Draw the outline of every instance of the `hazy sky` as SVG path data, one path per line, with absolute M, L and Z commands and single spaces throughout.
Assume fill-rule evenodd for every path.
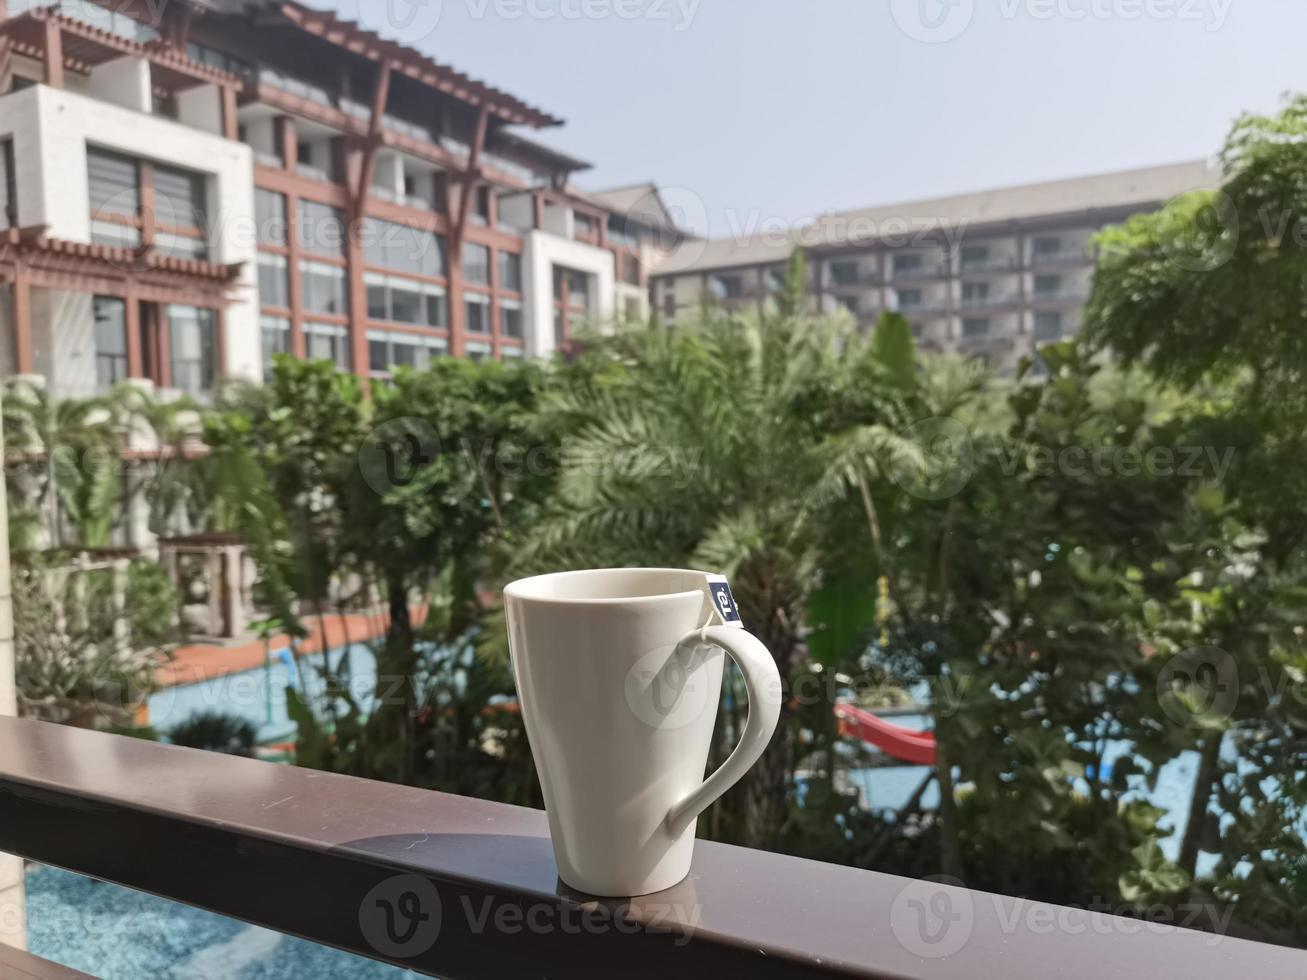
M 310 0 L 331 7 L 567 119 L 566 127 L 537 133 L 537 138 L 597 165 L 578 182 L 591 189 L 649 179 L 658 181 L 691 222 L 721 236 L 751 219 L 801 220 L 825 211 L 1214 155 L 1233 119 L 1243 110 L 1273 111 L 1284 91 L 1307 88 L 1307 3 L 1302 0 L 416 0 Z

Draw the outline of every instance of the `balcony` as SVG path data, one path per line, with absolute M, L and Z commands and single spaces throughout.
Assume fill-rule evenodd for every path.
M 949 276 L 951 273 L 947 263 L 941 262 L 937 263 L 927 263 L 920 266 L 905 268 L 891 268 L 890 282 L 904 282 L 925 280 Z
M 967 311 L 999 309 L 1015 305 L 1020 303 L 1020 298 L 1012 295 L 984 295 L 984 296 L 961 297 L 958 302 L 959 309 Z
M 960 273 L 964 275 L 973 273 L 1014 271 L 1019 267 L 1019 262 L 1016 256 L 1006 255 L 1004 256 L 992 256 L 986 259 L 960 262 Z
M 0 850 L 207 909 L 428 975 L 455 978 L 556 975 L 645 977 L 692 976 L 917 978 L 924 980 L 1002 976 L 1018 980 L 1184 977 L 1188 980 L 1307 976 L 1307 952 L 763 852 L 698 841 L 691 876 L 666 892 L 629 899 L 598 899 L 573 892 L 558 881 L 544 813 L 538 811 L 37 722 L 3 717 L 0 721 Z M 24 967 L 42 977 L 78 976 L 23 956 Z
M 1033 254 L 1031 260 L 1031 266 L 1036 268 L 1054 266 L 1077 265 L 1091 265 L 1095 262 L 1093 257 L 1084 246 L 1074 248 L 1065 248 L 1060 250 Z
M 1073 287 L 1058 290 L 1038 291 L 1031 294 L 1031 304 L 1036 305 L 1053 305 L 1078 304 L 1086 302 L 1089 296 L 1089 287 Z

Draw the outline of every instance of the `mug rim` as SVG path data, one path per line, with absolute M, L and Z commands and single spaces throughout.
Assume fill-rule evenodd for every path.
M 654 602 L 689 596 L 702 596 L 705 592 L 702 588 L 689 589 L 645 595 L 585 598 L 581 597 L 532 595 L 523 593 L 523 588 L 546 579 L 595 577 L 616 572 L 633 572 L 690 575 L 703 577 L 710 574 L 701 570 L 681 568 L 626 566 L 622 567 L 569 570 L 539 574 L 518 579 L 505 586 L 502 594 L 506 598 L 529 602 L 568 605 L 625 604 Z

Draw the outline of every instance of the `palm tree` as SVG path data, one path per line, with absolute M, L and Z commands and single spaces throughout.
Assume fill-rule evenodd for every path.
M 520 569 L 628 565 L 688 565 L 729 574 L 745 623 L 772 651 L 784 679 L 801 663 L 807 599 L 822 584 L 829 515 L 835 507 L 864 506 L 873 541 L 881 534 L 868 486 L 884 477 L 887 466 L 918 464 L 918 448 L 895 434 L 907 424 L 902 391 L 913 384 L 912 347 L 907 325 L 895 317 L 871 342 L 859 336 L 847 319 L 815 319 L 799 312 L 804 304 L 792 298 L 756 316 L 736 317 L 708 310 L 697 325 L 627 331 L 596 341 L 588 358 L 592 369 L 558 396 L 553 409 L 574 436 L 565 443 L 556 506 L 517 553 Z M 785 724 L 747 780 L 734 836 L 751 846 L 775 847 L 788 810 L 787 781 L 795 760 L 795 734 Z
M 6 468 L 14 482 L 14 498 L 31 501 L 55 548 L 65 546 L 68 523 L 77 528 L 81 547 L 104 547 L 108 542 L 118 502 L 119 443 L 112 406 L 104 399 L 58 399 L 43 387 L 26 381 L 10 381 L 4 398 L 3 421 L 6 437 Z

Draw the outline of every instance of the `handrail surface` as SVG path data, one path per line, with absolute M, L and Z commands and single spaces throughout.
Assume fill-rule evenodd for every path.
M 20 719 L 0 718 L 0 850 L 443 977 L 675 975 L 848 976 L 942 980 L 1183 976 L 1187 979 L 1307 977 L 1307 952 L 1087 912 L 1065 923 L 1074 910 L 700 840 L 690 878 L 664 893 L 628 900 L 600 900 L 572 893 L 558 881 L 544 812 Z M 435 886 L 438 935 L 421 950 L 378 934 L 373 897 L 393 894 L 395 882 Z M 921 917 L 944 905 L 946 934 L 921 926 Z

